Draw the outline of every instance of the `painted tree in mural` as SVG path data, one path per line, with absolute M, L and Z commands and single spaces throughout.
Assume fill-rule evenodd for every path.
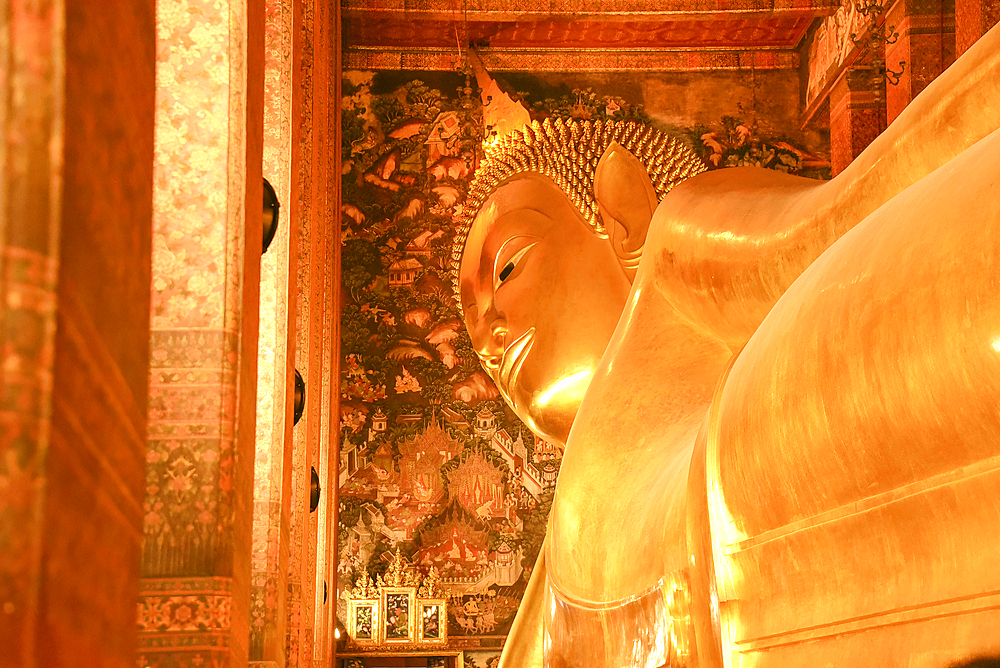
M 456 215 L 460 213 L 483 139 L 480 100 L 458 75 L 436 75 L 437 89 L 412 76 L 348 72 L 343 99 L 342 330 L 341 498 L 339 544 L 341 586 L 348 585 L 366 569 L 372 576 L 384 572 L 396 548 L 422 573 L 435 566 L 451 599 L 450 620 L 452 635 L 497 636 L 507 632 L 541 547 L 561 451 L 533 436 L 500 401 L 498 391 L 481 368 L 452 298 L 448 265 Z M 771 168 L 798 172 L 803 162 L 793 151 L 759 139 L 737 119 L 726 119 L 723 131 L 710 136 L 702 127 L 680 130 L 716 167 L 749 163 L 763 155 Z M 554 115 L 611 120 L 647 120 L 641 109 L 615 97 L 599 97 L 590 90 L 554 93 L 520 93 L 535 120 Z

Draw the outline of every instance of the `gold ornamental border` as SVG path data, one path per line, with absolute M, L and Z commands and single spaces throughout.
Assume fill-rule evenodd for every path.
M 501 50 L 481 49 L 480 55 L 485 66 L 491 71 L 535 71 L 556 72 L 586 70 L 592 72 L 644 71 L 651 72 L 680 72 L 722 70 L 773 70 L 798 69 L 800 61 L 799 54 L 795 49 L 756 49 L 752 51 L 742 47 L 713 47 L 709 50 L 693 51 L 678 48 L 650 49 L 646 48 L 586 49 L 505 49 Z M 343 52 L 343 70 L 378 70 L 449 71 L 455 68 L 456 52 L 430 47 L 353 46 Z

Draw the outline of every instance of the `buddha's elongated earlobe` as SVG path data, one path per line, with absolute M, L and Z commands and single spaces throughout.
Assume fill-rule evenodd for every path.
M 596 168 L 594 182 L 595 198 L 612 246 L 630 282 L 634 278 L 652 216 L 659 202 L 651 180 L 643 164 L 630 152 L 619 143 L 613 141 L 604 152 Z

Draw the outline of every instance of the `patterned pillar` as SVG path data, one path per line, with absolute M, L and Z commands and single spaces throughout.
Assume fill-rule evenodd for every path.
M 955 26 L 956 54 L 960 55 L 970 48 L 975 42 L 1000 21 L 1000 0 L 955 0 Z
M 128 0 L 0 0 L 0 289 L 0 667 L 35 668 L 89 665 L 122 668 L 133 666 L 146 414 L 154 92 L 153 3 Z
M 150 347 L 148 450 L 139 618 L 140 667 L 239 666 L 248 662 L 250 606 L 250 567 L 262 193 L 261 176 L 263 81 L 263 0 L 159 0 L 157 7 L 156 125 L 154 170 L 153 265 Z
M 330 536 L 335 526 L 336 482 L 336 437 L 340 426 L 335 353 L 340 331 L 335 290 L 339 284 L 339 225 L 330 222 L 339 220 L 339 151 L 335 133 L 339 120 L 339 69 L 339 6 L 321 0 L 305 0 L 299 4 L 302 10 L 302 29 L 297 31 L 294 49 L 295 92 L 300 108 L 294 167 L 299 188 L 291 206 L 299 228 L 296 365 L 306 384 L 306 405 L 304 415 L 294 430 L 293 449 L 289 570 L 289 610 L 287 644 L 288 667 L 331 666 L 335 583 Z M 311 469 L 316 469 L 322 491 L 317 512 L 309 513 Z
M 287 616 L 289 515 L 290 511 L 294 368 L 297 232 L 295 221 L 289 219 L 292 192 L 297 189 L 291 178 L 291 158 L 294 129 L 292 99 L 292 44 L 295 14 L 292 0 L 267 0 L 265 10 L 264 175 L 276 190 L 281 207 L 278 232 L 261 262 L 261 281 L 253 535 L 252 594 L 250 660 L 252 666 L 284 666 Z
M 327 230 L 321 223 L 321 212 L 325 205 L 323 195 L 324 163 L 319 159 L 326 143 L 324 127 L 314 119 L 324 117 L 325 68 L 322 49 L 316 46 L 325 33 L 321 24 L 317 27 L 316 15 L 324 10 L 322 0 L 300 0 L 302 27 L 295 45 L 295 85 L 300 109 L 297 159 L 295 165 L 299 187 L 297 199 L 293 202 L 293 218 L 299 227 L 295 365 L 306 383 L 306 405 L 302 418 L 294 430 L 293 451 L 288 584 L 287 665 L 296 668 L 312 667 L 313 658 L 313 633 L 315 609 L 316 537 L 315 515 L 310 512 L 311 471 L 317 464 L 322 415 L 318 401 L 322 388 L 323 358 L 322 323 L 324 268 Z
M 896 85 L 886 85 L 886 104 L 887 120 L 890 124 L 908 104 L 917 95 L 953 61 L 955 56 L 955 33 L 954 14 L 955 8 L 953 0 L 899 0 L 891 7 L 885 23 L 894 27 L 899 36 L 896 42 L 885 47 L 886 52 L 885 61 L 889 70 L 902 72 Z
M 871 70 L 866 68 L 854 68 L 846 71 L 834 85 L 830 94 L 830 108 L 831 160 L 834 174 L 839 173 L 873 141 L 885 126 L 885 107 L 872 89 L 873 76 Z
M 328 216 L 338 224 L 330 225 L 331 247 L 327 286 L 330 292 L 325 334 L 330 340 L 329 376 L 323 400 L 329 407 L 325 447 L 321 451 L 320 477 L 326 491 L 320 503 L 320 530 L 318 534 L 318 574 L 319 602 L 316 625 L 315 666 L 335 666 L 338 553 L 337 531 L 339 524 L 340 405 L 340 370 L 341 251 L 342 247 L 340 217 L 341 208 L 342 164 L 340 149 L 326 151 Z M 328 92 L 326 121 L 328 146 L 341 148 L 341 104 L 342 64 L 341 3 L 331 3 L 324 18 L 327 31 Z

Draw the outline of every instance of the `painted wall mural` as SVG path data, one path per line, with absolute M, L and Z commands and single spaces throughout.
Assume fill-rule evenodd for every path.
M 420 573 L 437 568 L 449 602 L 449 644 L 463 648 L 499 647 L 511 623 L 540 549 L 561 457 L 561 448 L 534 436 L 503 403 L 495 386 L 480 366 L 453 300 L 448 265 L 454 226 L 477 162 L 482 135 L 482 107 L 478 89 L 459 73 L 346 72 L 343 87 L 342 327 L 339 572 L 341 588 L 354 583 L 365 569 L 374 577 L 386 570 L 397 548 Z M 728 116 L 715 127 L 669 128 L 695 146 L 712 169 L 750 163 L 796 173 L 822 172 L 826 161 L 777 137 L 760 137 L 755 123 Z M 517 83 L 529 91 L 507 91 L 524 102 L 535 120 L 551 116 L 650 121 L 643 108 L 620 98 L 552 84 L 520 75 Z

